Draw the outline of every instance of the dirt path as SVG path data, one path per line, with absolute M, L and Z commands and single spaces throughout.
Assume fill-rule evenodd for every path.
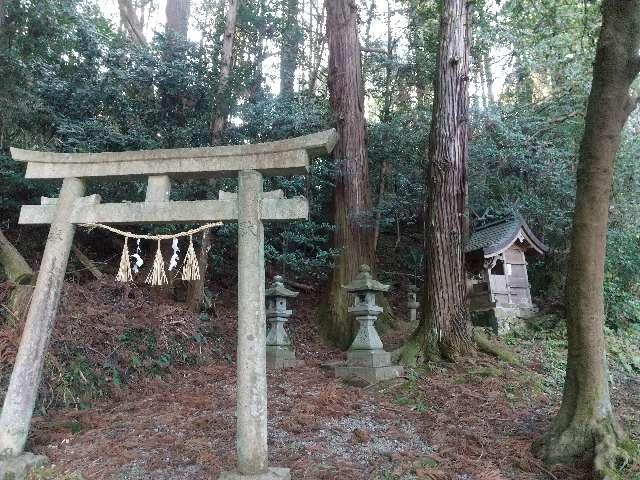
M 478 353 L 457 365 L 432 365 L 429 370 L 407 370 L 405 378 L 370 388 L 347 386 L 319 367 L 321 362 L 340 358 L 342 354 L 319 343 L 315 302 L 298 302 L 293 327 L 297 355 L 305 364 L 283 372 L 269 373 L 269 444 L 271 465 L 289 467 L 295 480 L 423 480 L 585 480 L 590 478 L 588 466 L 546 468 L 531 453 L 531 444 L 547 428 L 559 404 L 566 348 L 563 338 L 522 337 L 509 342 L 523 363 L 516 367 Z M 209 348 L 209 354 L 193 357 L 202 365 L 133 370 L 147 374 L 130 374 L 122 387 L 108 381 L 109 400 L 98 402 L 91 398 L 87 409 L 50 410 L 47 417 L 35 417 L 29 448 L 50 458 L 57 473 L 80 473 L 85 480 L 210 480 L 235 465 L 235 293 L 231 290 L 219 293 L 213 317 L 203 325 L 170 301 L 147 298 L 145 291 L 123 294 L 120 287 L 109 284 L 93 284 L 71 290 L 60 314 L 51 357 L 70 358 L 64 352 L 85 352 L 103 375 L 105 362 L 119 359 L 121 365 L 131 365 L 135 356 L 143 357 L 143 337 L 130 326 L 154 328 L 159 339 L 170 339 L 171 328 L 178 328 L 177 337 L 188 338 L 206 329 L 206 343 L 190 342 L 188 351 Z M 640 439 L 640 383 L 637 376 L 617 377 L 612 389 L 617 411 L 634 439 Z M 408 325 L 399 321 L 397 330 L 387 332 L 383 339 L 389 351 L 409 334 Z M 58 398 L 47 394 L 58 382 L 57 373 L 44 382 L 45 398 Z M 87 379 L 81 375 L 76 379 L 81 387 Z M 72 367 L 59 367 L 60 376 Z M 157 369 L 159 377 L 149 377 Z
M 429 373 L 409 371 L 407 378 L 370 389 L 352 387 L 335 380 L 315 363 L 269 375 L 269 440 L 271 465 L 291 467 L 295 479 L 466 479 L 493 480 L 506 478 L 521 479 L 586 478 L 587 470 L 560 468 L 548 472 L 530 453 L 530 444 L 547 425 L 550 406 L 546 395 L 538 393 L 535 376 L 480 355 L 465 365 Z M 177 371 L 161 379 L 149 380 L 126 392 L 120 398 L 84 411 L 55 412 L 49 419 L 36 419 L 32 443 L 37 452 L 48 455 L 59 472 L 79 472 L 86 480 L 113 479 L 213 479 L 224 469 L 233 468 L 235 461 L 234 442 L 235 374 L 233 365 L 213 365 Z

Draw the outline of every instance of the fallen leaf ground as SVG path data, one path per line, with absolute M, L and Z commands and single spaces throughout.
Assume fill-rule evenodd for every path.
M 341 353 L 321 345 L 314 316 L 316 301 L 297 304 L 293 325 L 298 356 L 304 363 L 292 369 L 268 373 L 270 465 L 290 467 L 294 479 L 376 479 L 380 480 L 421 479 L 441 480 L 560 479 L 574 480 L 591 478 L 587 465 L 546 467 L 531 454 L 531 444 L 547 428 L 560 400 L 557 378 L 562 355 L 550 350 L 547 343 L 533 339 L 512 342 L 523 363 L 514 366 L 479 353 L 456 365 L 432 365 L 427 369 L 407 369 L 404 378 L 366 388 L 345 385 L 320 366 L 324 362 L 341 358 Z M 223 469 L 233 469 L 235 462 L 235 308 L 234 291 L 228 290 L 217 295 L 216 313 L 211 320 L 220 339 L 218 354 L 193 367 L 172 368 L 154 378 L 143 377 L 123 388 L 114 388 L 108 400 L 93 403 L 88 409 L 57 409 L 35 418 L 29 448 L 50 458 L 57 475 L 80 473 L 85 480 L 178 480 L 215 479 Z M 621 417 L 637 440 L 639 431 L 640 385 L 637 376 L 618 377 L 613 393 Z M 385 334 L 385 344 L 391 348 L 410 332 L 407 324 L 399 321 L 398 328 Z M 67 306 L 67 321 L 71 316 L 72 306 Z M 144 323 L 144 315 L 136 315 L 137 321 Z

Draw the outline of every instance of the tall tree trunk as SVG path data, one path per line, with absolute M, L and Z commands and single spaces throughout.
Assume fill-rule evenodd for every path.
M 167 0 L 165 12 L 166 14 L 166 21 L 165 30 L 167 34 L 171 34 L 182 37 L 183 39 L 187 39 L 189 21 L 191 8 L 191 0 Z
M 260 96 L 263 91 L 262 87 L 264 78 L 263 70 L 263 66 L 267 53 L 265 46 L 265 39 L 268 35 L 268 26 L 263 24 L 258 26 L 255 32 L 255 37 L 251 39 L 247 52 L 248 56 L 253 60 L 253 68 L 247 82 L 245 90 L 240 96 L 245 99 L 248 103 L 253 104 L 259 101 Z M 264 16 L 267 10 L 267 6 L 264 0 L 260 0 L 255 7 L 254 14 L 258 17 Z
M 387 16 L 386 20 L 387 34 L 387 40 L 385 74 L 385 90 L 381 120 L 384 124 L 391 121 L 392 91 L 392 77 L 393 71 L 392 67 L 393 55 L 393 48 L 394 44 L 391 27 L 391 16 L 392 14 L 390 1 L 387 0 Z M 376 255 L 380 231 L 380 224 L 382 216 L 381 211 L 384 202 L 386 179 L 390 169 L 386 158 L 383 158 L 380 163 L 377 205 L 375 214 L 373 238 L 372 239 L 372 254 Z
M 328 308 L 322 319 L 323 333 L 326 339 L 343 348 L 348 348 L 354 334 L 352 321 L 347 312 L 349 297 L 342 287 L 354 277 L 362 263 L 372 264 L 373 258 L 371 247 L 371 229 L 367 220 L 363 217 L 368 214 L 369 202 L 368 177 L 368 166 L 364 112 L 364 102 L 360 45 L 357 30 L 357 8 L 353 0 L 326 0 L 326 24 L 329 48 L 329 74 L 328 83 L 332 116 L 339 134 L 339 139 L 333 153 L 337 170 L 333 200 L 333 211 L 335 227 L 333 245 L 340 250 L 340 255 L 336 258 L 328 298 Z
M 482 55 L 479 56 L 477 63 L 477 69 L 479 73 L 480 78 L 481 96 L 483 110 L 487 108 L 487 96 L 488 86 L 486 81 L 485 74 L 484 65 L 482 59 Z
M 435 93 L 428 154 L 428 165 L 425 179 L 427 190 L 425 221 L 425 280 L 423 298 L 423 314 L 420 325 L 403 351 L 403 360 L 412 363 L 416 361 L 416 357 L 454 359 L 470 350 L 472 346 L 469 324 L 468 298 L 464 257 L 464 244 L 467 233 L 467 180 L 466 165 L 468 149 L 469 16 L 467 0 L 443 0 L 441 7 L 440 36 L 437 67 L 434 89 Z
M 0 230 L 0 264 L 8 280 L 13 284 L 11 292 L 4 302 L 4 307 L 3 312 L 10 314 L 6 317 L 12 322 L 17 323 L 27 314 L 33 288 L 32 286 L 35 280 L 35 274 L 24 258 Z
M 183 42 L 187 40 L 188 32 L 188 26 L 191 8 L 191 0 L 168 0 L 166 6 L 166 22 L 165 27 L 166 45 L 162 55 L 167 62 L 172 62 L 176 60 L 183 61 L 182 54 L 184 49 L 179 47 L 179 42 Z M 183 95 L 173 93 L 162 86 L 159 93 L 161 98 L 162 113 L 167 121 L 179 127 L 184 127 L 187 123 L 185 112 Z M 175 136 L 169 131 L 165 138 L 165 147 L 175 147 Z
M 324 17 L 324 12 L 326 5 L 323 1 L 322 5 L 322 9 L 318 9 L 314 0 L 309 0 L 309 22 L 310 26 L 309 39 L 310 50 L 309 59 L 309 75 L 307 87 L 307 91 L 310 96 L 314 95 L 324 56 L 324 52 L 326 44 L 326 37 L 322 31 L 323 25 L 325 24 Z M 317 13 L 315 23 L 313 12 L 315 9 Z
M 280 59 L 280 94 L 284 96 L 291 96 L 294 92 L 294 85 L 300 44 L 302 37 L 302 33 L 298 24 L 299 0 L 283 0 L 283 18 L 282 41 Z
M 211 134 L 211 145 L 218 145 L 221 143 L 223 130 L 226 123 L 230 105 L 229 100 L 229 80 L 231 72 L 235 31 L 238 8 L 239 4 L 238 0 L 229 0 L 227 15 L 220 61 L 220 67 L 217 90 L 214 100 L 214 106 L 210 132 Z
M 491 57 L 487 54 L 483 54 L 483 64 L 482 66 L 484 73 L 486 81 L 486 87 L 489 104 L 490 106 L 494 104 L 495 101 L 493 89 L 493 76 L 491 64 Z
M 640 70 L 640 0 L 605 0 L 602 6 L 603 21 L 597 46 L 592 85 L 587 108 L 584 133 L 579 154 L 576 200 L 566 283 L 566 293 L 568 355 L 562 404 L 550 431 L 536 446 L 539 454 L 549 462 L 570 461 L 595 451 L 594 468 L 597 478 L 608 478 L 620 453 L 618 446 L 624 435 L 614 415 L 609 394 L 605 339 L 603 325 L 605 316 L 603 294 L 604 265 L 609 207 L 615 155 L 619 147 L 622 128 L 636 105 L 638 99 L 630 96 L 630 87 Z
M 0 27 L 2 27 L 4 23 L 6 14 L 5 4 L 5 0 L 0 0 Z
M 118 0 L 119 9 L 121 22 L 131 39 L 136 43 L 143 45 L 147 44 L 143 29 L 142 20 L 139 18 L 137 13 L 130 0 Z
M 208 275 L 209 252 L 212 244 L 211 233 L 211 229 L 203 230 L 201 241 L 201 248 L 197 254 L 200 274 L 200 278 L 196 280 L 188 282 L 186 296 L 186 303 L 193 312 L 200 313 L 204 308 L 205 292 L 206 282 Z

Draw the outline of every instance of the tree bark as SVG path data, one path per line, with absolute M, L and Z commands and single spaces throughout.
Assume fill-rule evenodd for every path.
M 130 0 L 118 0 L 121 22 L 131 39 L 136 43 L 140 45 L 146 45 L 146 39 L 144 33 L 141 19 L 138 16 Z
M 162 54 L 166 62 L 185 61 L 182 56 L 183 48 L 180 48 L 180 42 L 187 42 L 188 34 L 188 29 L 191 7 L 191 0 L 168 0 L 165 8 L 166 18 L 165 30 L 166 44 Z M 185 99 L 183 95 L 173 93 L 171 90 L 161 86 L 159 93 L 161 100 L 162 112 L 164 117 L 168 122 L 180 127 L 184 127 L 187 122 L 185 111 Z M 165 139 L 166 146 L 171 147 L 175 146 L 175 137 L 171 132 L 167 132 Z
M 283 0 L 283 18 L 282 41 L 280 59 L 280 94 L 283 96 L 289 96 L 293 95 L 296 70 L 302 33 L 298 24 L 299 0 Z
M 322 3 L 323 7 L 320 11 L 313 0 L 309 0 L 309 7 L 309 74 L 307 87 L 307 91 L 310 96 L 314 96 L 318 77 L 319 77 L 326 44 L 326 36 L 322 34 L 322 28 L 325 23 L 324 18 L 324 11 L 326 4 Z M 316 10 L 316 20 L 314 23 L 314 10 Z
M 576 200 L 567 273 L 565 298 L 567 321 L 568 355 L 562 404 L 550 431 L 535 447 L 539 455 L 549 462 L 567 462 L 594 452 L 594 469 L 596 478 L 611 478 L 621 451 L 618 446 L 625 436 L 614 415 L 609 394 L 606 348 L 603 325 L 605 315 L 603 293 L 604 265 L 609 205 L 615 156 L 617 152 L 623 127 L 638 100 L 630 96 L 630 86 L 640 70 L 640 0 L 605 0 L 602 6 L 603 21 L 597 45 L 592 84 L 585 121 L 585 128 L 579 154 Z
M 480 80 L 480 86 L 482 105 L 483 109 L 487 109 L 487 99 L 488 85 L 485 76 L 485 72 L 484 65 L 482 61 L 482 54 L 477 63 Z
M 426 359 L 441 358 L 453 360 L 469 351 L 472 346 L 469 324 L 468 297 L 464 259 L 464 243 L 467 232 L 467 179 L 466 166 L 468 147 L 469 16 L 467 0 L 443 0 L 441 8 L 440 35 L 437 69 L 434 88 L 435 93 L 428 153 L 428 165 L 425 179 L 427 190 L 425 221 L 425 280 L 423 296 L 423 314 L 420 325 L 408 344 L 402 356 L 422 356 Z
M 205 297 L 205 291 L 206 281 L 208 274 L 209 253 L 211 246 L 211 230 L 208 229 L 203 231 L 201 243 L 201 248 L 197 255 L 198 259 L 200 275 L 200 279 L 194 281 L 188 282 L 186 302 L 191 310 L 197 313 L 201 313 Z
M 391 25 L 391 16 L 392 14 L 390 1 L 387 1 L 387 16 L 386 20 L 387 34 L 387 49 L 382 51 L 386 54 L 385 77 L 385 91 L 381 119 L 382 123 L 387 123 L 391 121 L 392 96 L 392 67 L 394 40 L 393 39 Z M 376 255 L 380 231 L 380 224 L 382 216 L 381 211 L 384 202 L 386 178 L 389 174 L 390 166 L 386 158 L 383 158 L 380 163 L 377 206 L 374 223 L 374 229 L 372 243 L 372 254 Z
M 356 275 L 361 264 L 371 264 L 373 260 L 370 222 L 366 218 L 370 204 L 368 185 L 368 166 L 364 112 L 364 102 L 360 45 L 357 30 L 357 9 L 352 0 L 326 0 L 326 22 L 329 50 L 329 74 L 328 83 L 331 111 L 340 138 L 333 152 L 335 162 L 336 174 L 332 208 L 335 226 L 332 244 L 341 251 L 335 261 L 326 310 L 322 316 L 322 330 L 326 339 L 343 348 L 348 348 L 354 335 L 352 320 L 347 312 L 349 297 L 342 287 Z
M 493 83 L 494 83 L 490 56 L 487 54 L 483 54 L 483 63 L 482 68 L 483 68 L 486 81 L 486 88 L 489 106 L 493 105 L 495 101 L 493 89 Z
M 35 274 L 24 258 L 12 244 L 8 240 L 0 230 L 0 265 L 3 269 L 8 280 L 13 284 L 11 290 L 4 303 L 4 312 L 7 319 L 13 324 L 19 323 L 25 316 L 28 310 L 33 290 L 33 284 L 35 280 Z
M 165 12 L 166 14 L 166 21 L 165 30 L 167 34 L 172 34 L 187 39 L 188 31 L 188 26 L 191 8 L 191 0 L 167 0 Z
M 229 0 L 229 3 L 223 40 L 217 90 L 214 100 L 214 106 L 210 132 L 211 132 L 211 145 L 219 145 L 222 139 L 222 135 L 229 111 L 229 80 L 231 72 L 235 31 L 238 8 L 238 0 Z
M 0 263 L 9 281 L 16 284 L 30 284 L 34 279 L 34 272 L 25 260 L 24 258 L 5 236 L 0 230 Z

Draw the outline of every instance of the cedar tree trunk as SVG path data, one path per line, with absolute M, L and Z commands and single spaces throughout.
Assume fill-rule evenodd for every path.
M 467 233 L 467 181 L 466 164 L 468 153 L 469 12 L 466 0 L 443 0 L 441 7 L 440 38 L 438 56 L 438 68 L 434 88 L 435 93 L 428 153 L 428 165 L 425 179 L 427 191 L 425 218 L 425 281 L 423 299 L 423 315 L 420 325 L 402 352 L 403 361 L 414 364 L 417 357 L 454 359 L 470 350 L 472 344 L 469 325 L 468 297 L 464 257 L 464 244 Z
M 187 39 L 189 16 L 190 18 L 191 0 L 167 0 L 165 12 L 166 14 L 166 24 L 165 29 L 167 34 L 180 35 L 183 39 Z
M 280 94 L 283 96 L 292 96 L 294 92 L 294 83 L 300 44 L 302 37 L 302 33 L 297 20 L 299 9 L 299 0 L 283 0 L 283 17 L 282 41 L 280 59 Z
M 339 136 L 338 142 L 333 152 L 336 170 L 335 187 L 332 206 L 335 226 L 333 245 L 341 251 L 340 255 L 336 258 L 328 295 L 327 310 L 321 316 L 321 326 L 324 338 L 336 345 L 346 349 L 351 343 L 354 333 L 352 321 L 347 311 L 351 298 L 343 288 L 357 273 L 361 264 L 371 264 L 373 259 L 371 248 L 371 230 L 364 216 L 368 214 L 369 202 L 368 177 L 361 57 L 357 28 L 357 8 L 353 0 L 326 0 L 326 23 L 329 51 L 328 81 L 331 111 Z
M 188 25 L 190 16 L 191 0 L 168 0 L 166 6 L 166 20 L 165 29 L 166 45 L 162 54 L 166 62 L 184 62 L 183 54 L 184 49 L 180 42 L 186 42 L 188 37 Z M 179 127 L 184 127 L 187 123 L 185 111 L 185 97 L 179 93 L 175 93 L 176 88 L 170 89 L 161 84 L 160 91 L 161 103 L 163 116 L 167 122 Z M 165 138 L 166 147 L 175 147 L 175 137 L 169 131 Z
M 562 405 L 549 432 L 536 446 L 539 455 L 549 462 L 571 461 L 586 454 L 594 454 L 594 470 L 597 478 L 610 478 L 616 460 L 622 452 L 617 448 L 625 436 L 614 416 L 609 393 L 605 339 L 603 330 L 604 316 L 603 283 L 609 203 L 615 158 L 624 124 L 637 103 L 637 98 L 630 97 L 630 86 L 640 70 L 640 0 L 605 0 L 602 6 L 603 21 L 597 46 L 592 85 L 587 108 L 584 134 L 580 148 L 577 178 L 577 189 L 566 284 L 568 355 Z
M 229 0 L 226 22 L 223 39 L 217 90 L 214 100 L 214 105 L 210 133 L 211 131 L 211 145 L 215 146 L 220 144 L 229 109 L 229 90 L 228 85 L 231 72 L 235 31 L 239 2 L 238 0 Z

